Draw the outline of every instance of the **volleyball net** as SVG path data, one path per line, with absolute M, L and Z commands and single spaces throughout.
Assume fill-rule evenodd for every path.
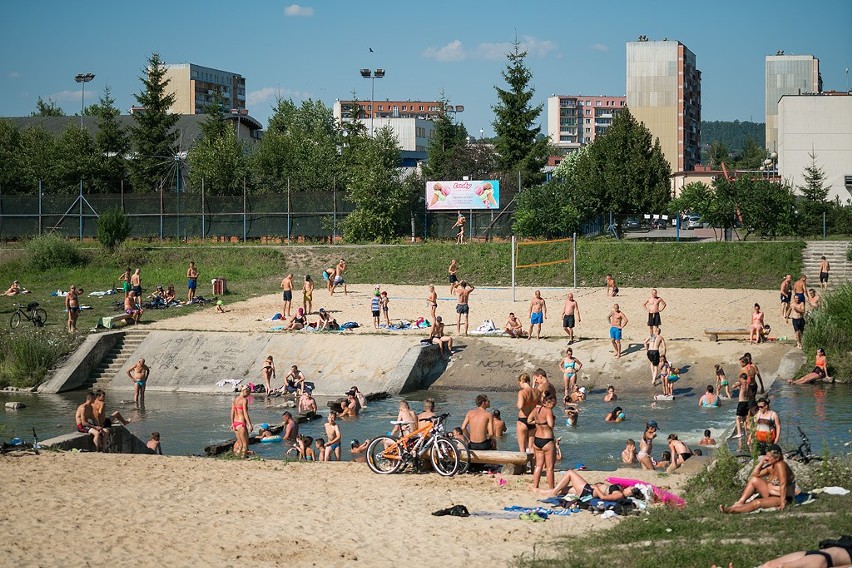
M 573 264 L 574 285 L 575 289 L 577 284 L 576 265 L 576 233 L 573 237 L 549 240 L 531 241 L 518 241 L 516 237 L 512 236 L 512 290 L 513 302 L 515 297 L 516 270 L 563 264 Z

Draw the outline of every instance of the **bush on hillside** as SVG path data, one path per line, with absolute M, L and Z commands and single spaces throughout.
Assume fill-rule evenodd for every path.
M 817 347 L 825 350 L 829 366 L 829 371 L 835 380 L 848 381 L 852 378 L 852 333 L 852 284 L 847 283 L 833 291 L 823 295 L 820 309 L 812 312 L 805 327 L 803 338 L 803 345 L 811 367 Z
M 28 261 L 34 268 L 40 271 L 54 270 L 60 268 L 70 268 L 83 265 L 86 259 L 75 243 L 55 234 L 49 234 L 32 239 L 26 246 Z
M 54 366 L 65 351 L 65 342 L 51 332 L 43 329 L 33 329 L 25 328 L 14 332 L 3 330 L 0 334 L 0 389 L 10 386 L 20 388 L 28 388 L 39 385 L 45 378 L 49 369 Z
M 105 247 L 112 251 L 129 237 L 131 233 L 129 220 L 121 209 L 115 208 L 111 208 L 99 216 L 98 223 L 97 234 L 99 242 Z

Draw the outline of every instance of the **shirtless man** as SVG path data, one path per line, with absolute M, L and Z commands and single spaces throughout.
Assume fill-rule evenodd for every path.
M 799 301 L 798 295 L 793 298 L 793 301 L 790 307 L 790 316 L 796 340 L 796 349 L 802 349 L 802 338 L 805 325 L 805 321 L 804 317 L 806 308 L 805 304 Z
M 606 289 L 608 297 L 614 297 L 618 295 L 619 289 L 614 279 L 610 274 L 606 274 Z
M 622 331 L 629 321 L 626 315 L 620 309 L 618 304 L 615 304 L 607 319 L 610 324 L 610 336 L 612 345 L 615 351 L 615 357 L 616 359 L 621 357 L 621 349 Z
M 325 429 L 327 440 L 325 447 L 325 461 L 331 461 L 332 456 L 339 462 L 341 458 L 341 433 L 339 425 L 336 423 L 337 413 L 333 411 L 329 412 Z
M 136 293 L 132 291 L 129 292 L 124 301 L 124 312 L 133 317 L 133 324 L 138 324 L 143 310 L 138 306 Z
M 103 390 L 99 389 L 95 393 L 95 398 L 92 404 L 92 407 L 97 425 L 104 429 L 107 429 L 113 425 L 113 421 L 119 422 L 123 425 L 126 425 L 130 422 L 123 418 L 119 411 L 115 411 L 107 418 L 105 411 L 105 398 L 106 394 Z
M 457 334 L 461 335 L 461 324 L 462 316 L 464 316 L 464 336 L 468 335 L 469 311 L 469 307 L 468 302 L 470 293 L 476 288 L 463 280 L 458 284 L 457 291 L 458 299 L 456 309 L 457 315 Z
M 444 346 L 447 345 L 447 358 L 453 353 L 453 338 L 445 334 L 444 329 L 444 324 L 441 316 L 438 315 L 430 331 L 430 335 L 429 339 L 432 341 L 437 341 L 442 358 L 444 355 Z
M 419 420 L 417 415 L 411 408 L 409 404 L 406 400 L 400 400 L 398 407 L 398 415 L 392 430 L 392 435 L 406 436 L 416 430 L 419 423 Z
M 523 326 L 519 319 L 518 319 L 513 312 L 510 312 L 506 323 L 504 328 L 504 332 L 508 334 L 512 338 L 518 338 L 523 337 L 524 333 Z
M 150 369 L 145 363 L 145 358 L 140 358 L 134 366 L 127 370 L 127 375 L 134 383 L 134 402 L 137 407 L 144 407 L 144 401 L 146 385 L 150 373 Z
M 313 397 L 311 393 L 306 391 L 299 397 L 298 410 L 301 413 L 317 413 L 317 408 L 316 401 Z
M 659 328 L 657 334 L 652 334 L 644 341 L 644 345 L 647 351 L 647 357 L 650 363 L 652 378 L 652 386 L 655 386 L 658 378 L 660 361 L 660 357 L 666 355 L 666 344 Z
M 293 273 L 289 273 L 281 280 L 280 287 L 282 290 L 282 315 L 287 318 L 291 317 L 291 312 L 293 284 Z
M 537 333 L 537 339 L 540 339 L 541 328 L 545 319 L 547 319 L 547 309 L 545 300 L 541 296 L 540 291 L 536 290 L 534 294 L 534 298 L 531 300 L 529 309 L 530 325 L 528 340 L 532 338 L 533 327 L 538 326 Z
M 662 298 L 658 297 L 656 289 L 651 289 L 651 297 L 642 305 L 648 310 L 648 319 L 649 335 L 654 335 L 655 331 L 658 333 L 661 322 L 660 314 L 666 307 L 666 303 Z
M 562 324 L 564 331 L 568 334 L 569 338 L 568 346 L 572 345 L 574 341 L 574 332 L 575 322 L 582 322 L 578 305 L 578 304 L 574 299 L 573 293 L 569 293 L 564 304 L 562 314 Z
M 295 392 L 299 395 L 306 390 L 305 387 L 306 376 L 298 369 L 297 365 L 292 365 L 289 373 L 284 378 L 284 383 L 282 387 L 282 392 Z
M 104 442 L 103 431 L 101 427 L 97 425 L 93 408 L 93 401 L 96 399 L 94 393 L 90 392 L 86 394 L 85 401 L 77 407 L 75 415 L 76 428 L 78 432 L 91 434 L 93 438 L 93 443 L 97 451 L 102 451 Z
M 76 322 L 79 315 L 80 307 L 76 285 L 71 285 L 65 299 L 65 308 L 67 312 L 67 329 L 69 333 L 74 334 L 77 330 Z
M 790 274 L 787 274 L 782 281 L 780 287 L 781 316 L 785 319 L 789 319 L 790 313 L 790 304 L 792 292 L 792 278 Z
M 804 303 L 806 300 L 806 292 L 807 290 L 806 277 L 803 273 L 799 279 L 793 285 L 793 293 L 798 297 L 800 302 Z
M 343 274 L 347 268 L 347 264 L 345 260 L 341 259 L 338 263 L 335 268 L 334 278 L 333 283 L 331 287 L 331 294 L 333 294 L 335 289 L 342 284 L 344 291 L 344 295 L 348 294 L 348 290 Z
M 493 416 L 488 410 L 490 402 L 487 396 L 481 394 L 476 396 L 476 408 L 467 412 L 461 427 L 469 440 L 469 447 L 473 450 L 489 450 L 493 449 Z
M 293 419 L 292 415 L 289 411 L 285 411 L 282 415 L 282 423 L 284 427 L 282 434 L 282 439 L 285 441 L 295 442 L 298 436 L 299 428 L 297 421 Z
M 457 274 L 458 268 L 457 259 L 452 259 L 450 264 L 448 268 L 448 281 L 450 285 L 450 289 L 449 293 L 453 295 L 458 284 L 458 279 Z
M 551 395 L 555 398 L 556 394 L 556 390 L 553 384 L 548 380 L 546 371 L 539 367 L 533 374 L 533 385 L 540 393 L 539 399 L 543 399 L 547 395 Z
M 827 260 L 824 254 L 821 258 L 819 269 L 819 279 L 820 285 L 823 291 L 827 290 L 828 282 L 829 278 L 830 264 Z
M 450 229 L 460 228 L 457 234 L 457 244 L 464 244 L 464 229 L 466 222 L 466 218 L 458 210 L 457 216 L 457 220 L 455 224 Z
M 196 291 L 197 285 L 197 281 L 199 274 L 197 270 L 193 261 L 190 261 L 188 267 L 186 277 L 187 275 L 188 298 L 187 302 L 192 303 L 194 299 Z
M 141 297 L 142 292 L 141 277 L 141 269 L 137 268 L 134 272 L 130 279 L 131 289 L 137 297 Z

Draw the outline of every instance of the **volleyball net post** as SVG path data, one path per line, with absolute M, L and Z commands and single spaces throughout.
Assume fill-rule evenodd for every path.
M 513 235 L 511 241 L 511 269 L 512 302 L 516 301 L 516 270 L 518 269 L 539 267 L 560 264 L 566 264 L 572 261 L 573 267 L 573 288 L 577 288 L 576 233 L 573 233 L 572 237 L 560 239 L 541 241 L 534 241 L 522 243 L 517 241 L 517 238 Z M 525 246 L 550 245 L 556 245 L 570 242 L 571 244 L 564 251 L 564 256 L 562 256 L 561 247 L 556 248 L 559 258 L 544 261 L 519 263 L 520 251 L 520 247 Z

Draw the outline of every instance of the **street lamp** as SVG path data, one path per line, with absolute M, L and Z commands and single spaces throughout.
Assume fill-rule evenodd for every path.
M 83 127 L 84 102 L 85 92 L 85 83 L 92 81 L 95 77 L 95 75 L 91 73 L 87 73 L 85 74 L 77 74 L 75 77 L 75 81 L 78 83 L 82 83 L 81 106 L 80 124 L 81 130 Z
M 237 141 L 241 140 L 240 139 L 240 116 L 248 116 L 248 110 L 244 109 L 232 108 L 229 114 L 237 116 Z
M 374 133 L 373 125 L 375 112 L 374 103 L 374 93 L 375 79 L 382 79 L 385 75 L 385 70 L 381 68 L 378 68 L 373 71 L 367 68 L 360 69 L 361 78 L 371 79 L 371 119 L 370 136 L 373 137 Z

